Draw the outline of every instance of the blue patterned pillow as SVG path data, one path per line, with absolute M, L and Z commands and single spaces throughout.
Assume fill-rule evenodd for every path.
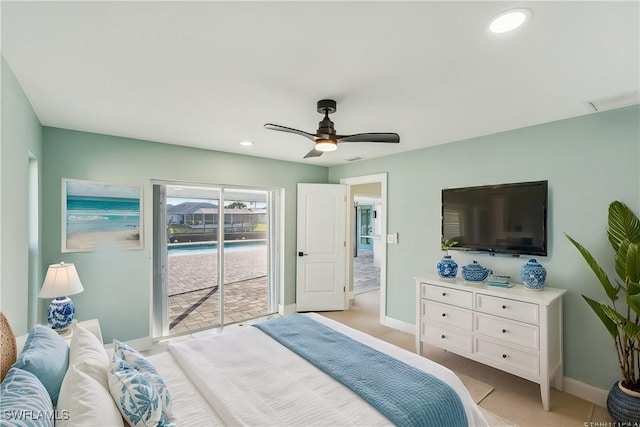
M 49 394 L 43 385 L 33 373 L 18 368 L 12 367 L 8 372 L 0 387 L 0 400 L 2 408 L 2 415 L 0 423 L 2 425 L 31 426 L 35 427 L 44 426 L 54 426 L 54 419 L 55 415 Z
M 133 426 L 145 427 L 150 426 L 164 427 L 175 426 L 166 416 L 163 412 L 159 396 L 155 388 L 144 375 L 136 370 L 124 360 L 113 354 L 108 374 L 109 390 L 123 417 Z
M 119 341 L 114 339 L 114 353 L 124 360 L 136 370 L 144 375 L 155 388 L 160 397 L 163 411 L 168 418 L 173 417 L 171 396 L 165 382 L 155 367 L 143 356 L 137 351 L 128 345 Z
M 69 347 L 62 337 L 55 331 L 48 327 L 40 325 L 35 325 L 30 331 L 22 351 L 13 366 L 30 372 L 36 376 L 45 387 L 49 394 L 54 407 L 57 403 L 58 397 L 62 381 L 66 373 L 68 367 Z

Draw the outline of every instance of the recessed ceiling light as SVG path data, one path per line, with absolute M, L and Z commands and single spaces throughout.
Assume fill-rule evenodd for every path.
M 494 33 L 502 33 L 514 30 L 522 25 L 528 18 L 531 14 L 531 11 L 527 9 L 512 9 L 498 15 L 492 19 L 489 25 L 489 30 Z
M 240 145 L 245 146 L 251 146 L 254 144 L 250 141 L 242 141 L 241 140 Z

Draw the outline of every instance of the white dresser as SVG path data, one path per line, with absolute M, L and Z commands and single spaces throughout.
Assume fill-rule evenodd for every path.
M 550 384 L 559 390 L 563 390 L 562 323 L 562 296 L 565 290 L 546 287 L 541 291 L 531 291 L 518 284 L 511 288 L 494 287 L 479 283 L 468 284 L 461 278 L 444 280 L 435 274 L 416 277 L 416 345 L 418 354 L 422 354 L 422 344 L 426 343 L 458 354 L 540 384 L 543 407 L 548 411 L 550 407 Z

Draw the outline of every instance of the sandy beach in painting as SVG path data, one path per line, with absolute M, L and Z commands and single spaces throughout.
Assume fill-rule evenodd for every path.
M 125 248 L 140 248 L 140 244 L 139 231 L 131 229 L 133 230 L 119 230 L 103 231 L 81 232 L 69 234 L 67 237 L 67 248 L 70 250 L 90 250 L 95 249 L 100 242 L 114 242 L 118 244 L 118 246 Z

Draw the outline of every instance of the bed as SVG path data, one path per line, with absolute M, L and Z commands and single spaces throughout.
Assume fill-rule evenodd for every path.
M 254 426 L 309 425 L 357 426 L 408 425 L 462 425 L 484 426 L 488 423 L 462 383 L 452 371 L 434 362 L 314 313 L 275 318 L 249 326 L 205 332 L 169 341 L 167 351 L 144 357 L 123 343 L 115 341 L 113 350 L 107 353 L 99 337 L 75 324 L 67 359 L 67 364 L 55 399 L 51 399 L 52 425 L 69 426 L 92 425 L 162 425 L 195 426 L 240 425 Z M 149 391 L 149 401 L 154 402 L 141 417 L 139 407 L 129 404 L 142 389 Z M 2 384 L 3 412 L 8 403 L 5 380 Z M 138 387 L 134 394 L 123 391 L 132 386 Z M 325 341 L 318 345 L 315 334 Z M 124 362 L 124 370 L 115 374 Z M 427 388 L 424 381 L 433 381 Z M 128 379 L 131 373 L 137 380 Z M 17 400 L 24 406 L 24 398 Z M 50 383 L 44 389 L 50 391 Z

